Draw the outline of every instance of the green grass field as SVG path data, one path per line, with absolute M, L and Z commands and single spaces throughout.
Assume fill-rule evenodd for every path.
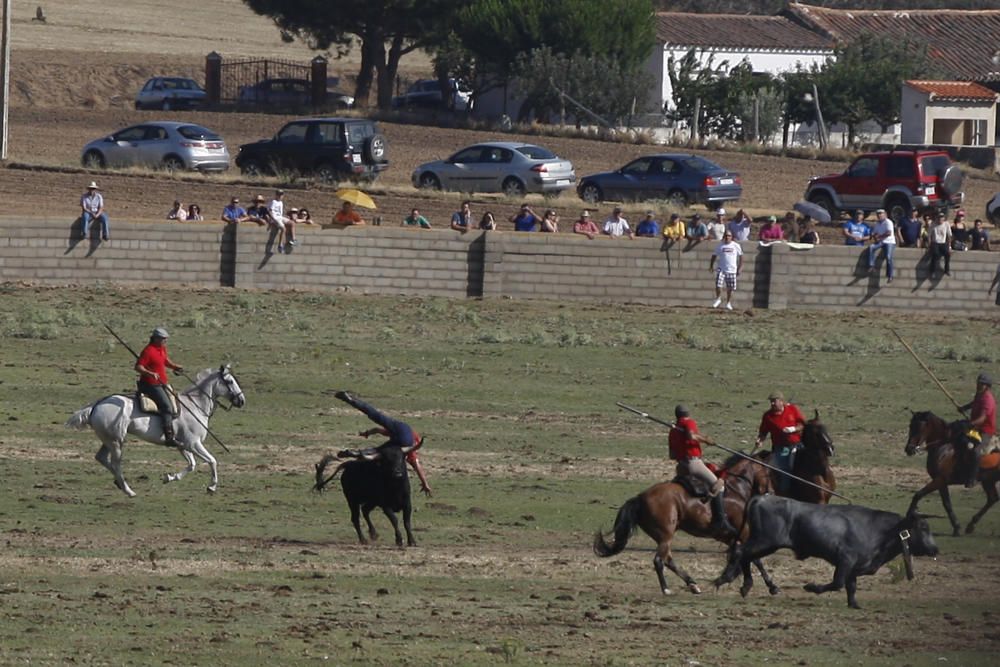
M 953 417 L 948 403 L 887 329 L 898 328 L 960 400 L 969 400 L 980 368 L 998 371 L 997 322 L 867 314 L 731 313 L 632 306 L 370 297 L 350 294 L 264 293 L 224 290 L 126 290 L 103 284 L 84 289 L 0 289 L 0 473 L 4 482 L 0 503 L 0 664 L 673 665 L 886 665 L 993 664 L 1000 642 L 996 635 L 1000 509 L 985 517 L 974 536 L 951 538 L 946 519 L 932 519 L 942 557 L 918 562 L 915 582 L 900 581 L 897 563 L 859 582 L 860 611 L 848 610 L 843 593 L 815 597 L 800 589 L 805 582 L 830 580 L 832 567 L 779 554 L 768 561 L 784 593 L 772 599 L 759 584 L 745 601 L 734 587 L 708 592 L 725 559 L 722 545 L 681 535 L 675 542 L 676 558 L 708 591 L 661 597 L 651 566 L 653 542 L 639 533 L 622 555 L 606 560 L 592 555 L 593 531 L 609 528 L 621 503 L 671 473 L 663 428 L 617 409 L 618 400 L 669 418 L 676 402 L 689 404 L 703 430 L 730 447 L 750 447 L 769 391 L 778 387 L 808 413 L 818 409 L 836 443 L 839 490 L 859 503 L 900 512 L 925 479 L 922 460 L 902 455 L 910 407 Z M 78 407 L 133 385 L 132 358 L 103 328 L 107 322 L 138 349 L 156 324 L 169 328 L 171 357 L 192 371 L 231 362 L 248 398 L 246 409 L 217 413 L 211 427 L 233 452 L 208 444 L 220 461 L 220 491 L 208 496 L 205 466 L 179 483 L 162 485 L 160 475 L 183 467 L 180 455 L 142 442 L 126 445 L 125 475 L 139 497 L 127 500 L 93 458 L 99 444 L 92 433 L 66 430 L 62 424 Z M 436 494 L 415 499 L 416 549 L 395 549 L 385 517 L 374 517 L 383 539 L 376 546 L 358 546 L 341 493 L 311 494 L 313 464 L 326 452 L 363 443 L 355 434 L 370 423 L 331 396 L 345 387 L 404 418 L 428 438 L 422 457 Z M 981 491 L 952 490 L 957 514 L 965 523 L 985 499 Z M 938 498 L 929 497 L 920 509 L 942 515 Z

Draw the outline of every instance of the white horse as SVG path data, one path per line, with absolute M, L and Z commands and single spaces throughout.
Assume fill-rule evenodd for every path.
M 212 479 L 207 491 L 216 492 L 218 485 L 217 461 L 204 445 L 204 440 L 208 433 L 208 424 L 221 398 L 226 398 L 237 408 L 245 406 L 245 396 L 227 364 L 217 370 L 205 369 L 197 374 L 194 385 L 178 394 L 180 415 L 174 420 L 175 439 L 179 444 L 179 450 L 187 461 L 187 467 L 176 473 L 164 474 L 164 483 L 181 479 L 196 468 L 195 454 L 210 466 Z M 136 495 L 124 479 L 122 471 L 122 450 L 127 435 L 131 434 L 153 444 L 165 444 L 162 419 L 158 414 L 145 412 L 136 404 L 134 395 L 113 395 L 101 399 L 75 413 L 66 423 L 67 427 L 82 429 L 88 426 L 93 429 L 103 444 L 95 456 L 96 460 L 114 474 L 116 486 L 131 498 Z

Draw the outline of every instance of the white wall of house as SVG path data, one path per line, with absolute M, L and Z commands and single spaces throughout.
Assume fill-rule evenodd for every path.
M 996 135 L 996 102 L 954 102 L 930 100 L 928 94 L 903 84 L 901 99 L 902 143 L 907 144 L 961 145 L 984 146 L 993 145 Z

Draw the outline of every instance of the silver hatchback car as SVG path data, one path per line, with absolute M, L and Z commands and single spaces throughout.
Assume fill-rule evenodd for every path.
M 96 168 L 142 166 L 169 170 L 224 171 L 229 168 L 230 156 L 224 140 L 216 132 L 195 124 L 169 121 L 153 121 L 125 128 L 109 136 L 92 141 L 83 147 L 81 162 L 85 168 Z
M 441 189 L 464 192 L 501 192 L 509 196 L 522 196 L 527 193 L 558 194 L 564 190 L 573 188 L 576 181 L 575 171 L 571 162 L 557 156 L 549 150 L 540 146 L 516 142 L 488 142 L 463 148 L 447 159 L 428 163 L 418 166 L 412 175 L 412 184 L 418 188 Z

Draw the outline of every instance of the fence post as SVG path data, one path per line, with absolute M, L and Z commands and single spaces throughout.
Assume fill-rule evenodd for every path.
M 311 91 L 312 103 L 314 107 L 320 107 L 324 106 L 326 102 L 327 84 L 327 59 L 322 56 L 318 55 L 311 60 Z
M 205 84 L 209 106 L 219 105 L 221 100 L 221 72 L 222 56 L 214 51 L 206 56 L 205 61 Z

